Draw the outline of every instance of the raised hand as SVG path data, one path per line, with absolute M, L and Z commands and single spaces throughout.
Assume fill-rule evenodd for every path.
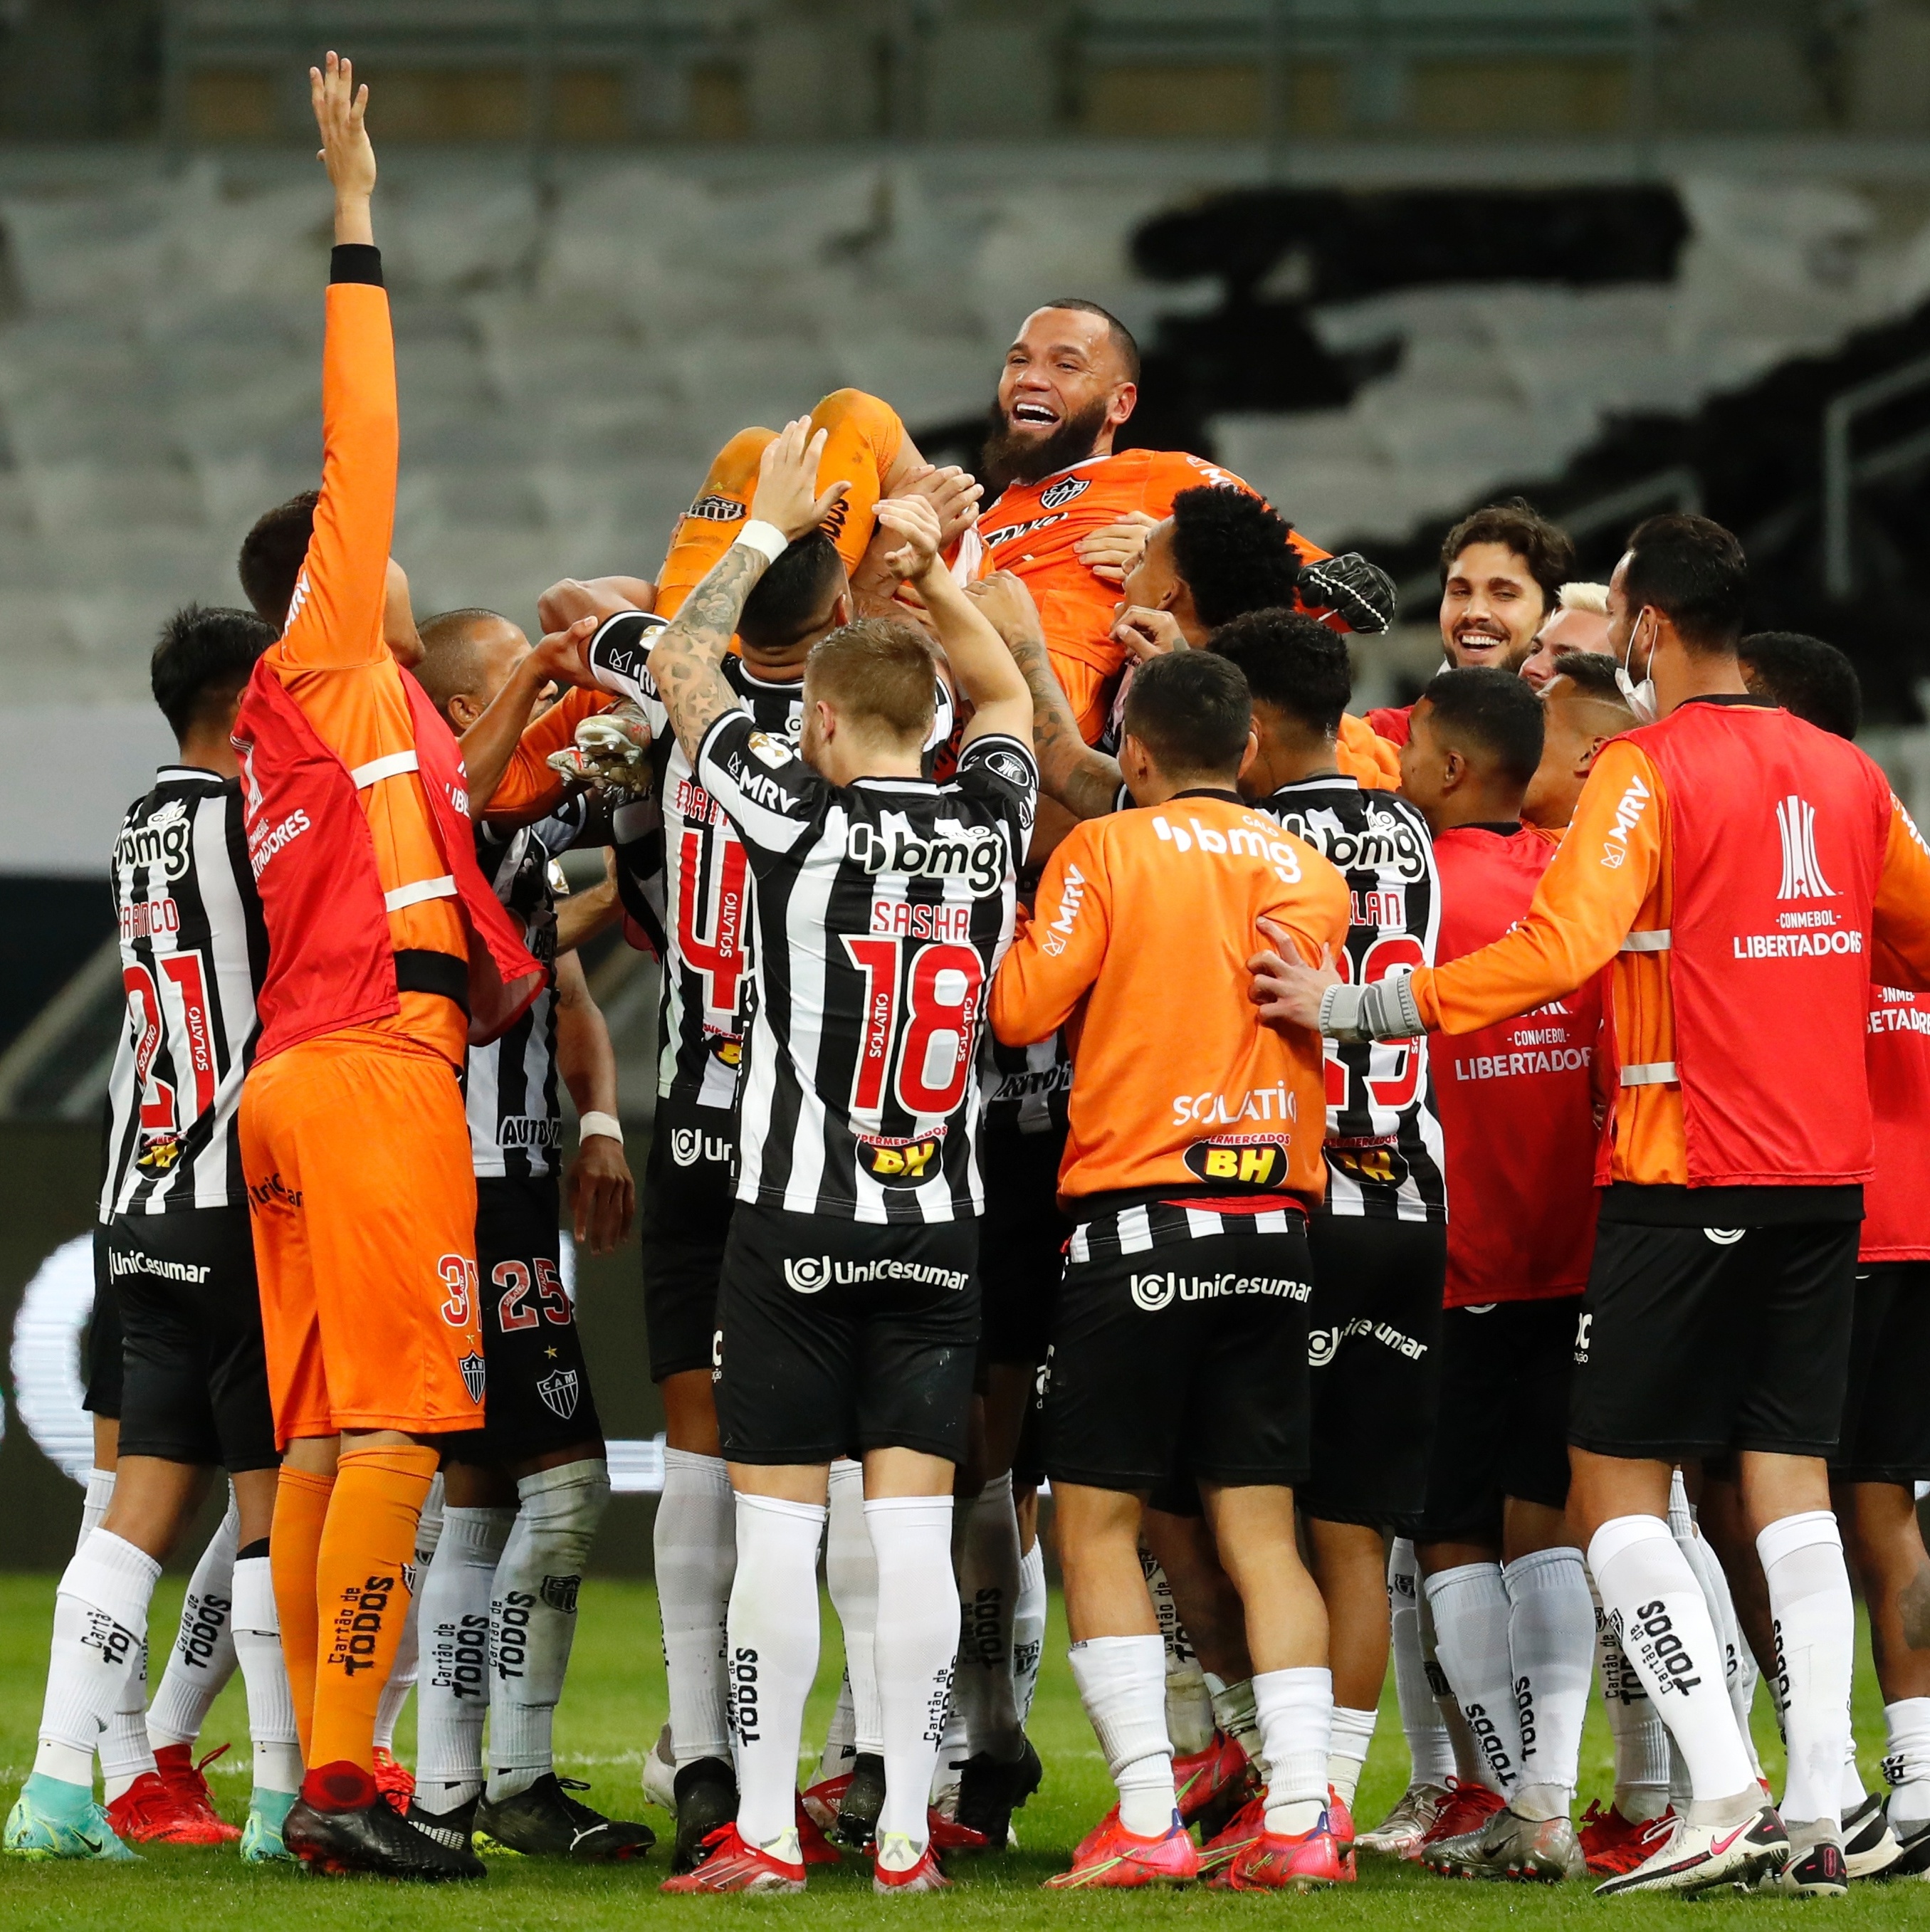
M 1188 648 L 1188 642 L 1178 622 L 1169 611 L 1130 605 L 1121 610 L 1111 631 L 1113 640 L 1125 646 L 1137 661 L 1143 662 L 1155 656 Z
M 930 502 L 940 518 L 940 549 L 948 550 L 976 523 L 984 488 L 974 477 L 957 466 L 934 466 L 926 464 L 906 482 L 899 494 L 920 496 Z
M 938 511 L 928 498 L 920 494 L 881 500 L 875 512 L 878 525 L 903 540 L 884 554 L 883 562 L 901 582 L 918 582 L 938 563 L 942 545 L 942 524 Z
M 999 570 L 966 585 L 965 591 L 1010 647 L 1025 641 L 1035 641 L 1043 648 L 1043 633 L 1036 603 L 1024 580 L 1012 572 Z
M 809 416 L 794 419 L 766 446 L 760 461 L 758 481 L 750 507 L 751 519 L 771 524 L 793 542 L 821 524 L 850 488 L 847 481 L 836 481 L 821 495 L 816 490 L 817 472 L 828 435 L 823 429 L 813 433 Z
M 311 101 L 322 142 L 317 156 L 324 164 L 336 196 L 335 238 L 338 243 L 373 242 L 368 205 L 377 180 L 376 159 L 365 124 L 369 89 L 355 86 L 352 62 L 330 51 L 323 68 L 310 69 Z
M 1145 512 L 1133 512 L 1081 538 L 1074 547 L 1079 559 L 1103 581 L 1119 585 L 1139 560 L 1149 533 L 1159 520 Z

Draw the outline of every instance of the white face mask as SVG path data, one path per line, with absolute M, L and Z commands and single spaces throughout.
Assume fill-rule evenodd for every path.
M 1631 670 L 1635 634 L 1631 628 L 1627 658 L 1617 662 L 1615 676 L 1617 686 L 1640 724 L 1645 724 L 1656 722 L 1658 714 L 1652 676 L 1646 676 L 1638 682 L 1633 679 Z M 1652 644 L 1649 659 L 1652 664 Z

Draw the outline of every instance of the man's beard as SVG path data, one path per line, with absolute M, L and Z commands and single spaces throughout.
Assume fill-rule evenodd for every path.
M 1031 484 L 1093 455 L 1109 408 L 1106 400 L 1096 400 L 1078 415 L 1069 416 L 1043 438 L 1013 433 L 1003 406 L 995 399 L 989 412 L 989 428 L 980 463 L 986 483 L 994 495 L 1013 485 Z

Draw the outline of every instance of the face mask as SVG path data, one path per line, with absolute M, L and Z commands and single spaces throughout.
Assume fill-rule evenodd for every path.
M 1639 683 L 1633 680 L 1631 672 L 1634 644 L 1634 632 L 1631 629 L 1627 660 L 1617 662 L 1615 675 L 1617 687 L 1640 724 L 1655 723 L 1658 716 L 1653 677 L 1646 675 Z

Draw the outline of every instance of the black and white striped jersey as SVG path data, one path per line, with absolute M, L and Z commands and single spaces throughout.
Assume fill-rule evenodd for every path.
M 755 997 L 743 1066 L 737 1197 L 766 1206 L 875 1224 L 939 1222 L 977 1216 L 984 1194 L 974 1143 L 981 1105 L 975 1067 L 986 988 L 1013 931 L 1016 880 L 1036 808 L 1038 773 L 1030 746 L 996 734 L 967 745 L 952 781 L 872 778 L 836 788 L 815 772 L 791 745 L 739 712 L 716 721 L 699 749 L 698 782 L 737 830 L 753 882 Z
M 728 818 L 695 778 L 647 672 L 647 651 L 662 624 L 644 614 L 623 614 L 606 622 L 593 641 L 593 661 L 643 710 L 652 729 L 662 830 L 652 823 L 647 838 L 632 836 L 629 820 L 644 814 L 629 807 L 617 818 L 619 865 L 630 871 L 626 905 L 660 907 L 664 944 L 659 1002 L 659 1094 L 727 1112 L 736 1103 L 739 1066 L 749 1021 L 753 926 L 749 909 L 750 877 L 743 846 Z M 803 708 L 802 680 L 773 682 L 758 677 L 734 652 L 725 658 L 722 673 L 758 732 L 794 746 L 801 735 Z M 948 687 L 939 681 L 932 742 L 943 746 L 954 730 L 954 709 Z M 655 922 L 646 914 L 638 920 L 647 931 Z
M 1073 1064 L 1063 1030 L 1044 1040 L 1022 1046 L 1006 1046 L 986 1030 L 981 1054 L 980 1084 L 986 1132 L 1023 1136 L 1055 1134 L 1062 1137 L 1067 1128 Z
M 1328 858 L 1347 879 L 1352 920 L 1344 954 L 1336 966 L 1355 984 L 1434 963 L 1440 900 L 1430 837 L 1424 818 L 1409 802 L 1385 790 L 1364 791 L 1352 778 L 1337 773 L 1312 778 L 1281 788 L 1260 806 Z M 1425 1038 L 1343 1046 L 1327 1042 L 1327 1162 L 1329 1175 L 1324 1210 L 1337 1215 L 1413 1221 L 1443 1222 L 1448 1214 L 1441 1130 L 1435 1107 Z
M 178 1208 L 239 1207 L 247 1200 L 235 1124 L 238 1101 L 258 1030 L 255 1001 L 268 959 L 268 940 L 248 855 L 239 784 L 204 770 L 173 766 L 161 769 L 152 790 L 128 810 L 113 849 L 110 867 L 128 1017 L 110 1074 L 109 1158 L 98 1214 L 157 1214 Z
M 552 864 L 582 833 L 587 812 L 587 800 L 580 796 L 566 800 L 553 814 L 532 824 L 502 831 L 479 824 L 475 838 L 479 863 L 500 900 L 521 924 L 530 952 L 546 970 L 545 984 L 534 1002 L 503 1035 L 488 1046 L 471 1048 L 467 1058 L 466 1095 L 474 1170 L 479 1178 L 530 1178 L 561 1172 L 561 1121 L 557 1098 L 555 982 L 557 926 Z

